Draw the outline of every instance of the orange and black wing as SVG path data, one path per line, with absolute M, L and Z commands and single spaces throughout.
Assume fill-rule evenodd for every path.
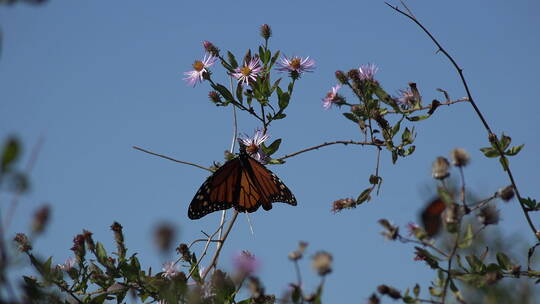
M 437 234 L 440 230 L 442 225 L 442 214 L 446 208 L 446 204 L 439 198 L 436 199 L 429 203 L 421 213 L 421 217 L 424 228 L 426 231 L 428 236 L 432 237 Z
M 239 194 L 242 167 L 240 158 L 236 158 L 227 162 L 209 177 L 207 179 L 198 190 L 189 206 L 188 215 L 189 219 L 198 219 L 212 212 L 232 208 Z
M 297 205 L 296 199 L 290 190 L 275 174 L 251 157 L 247 157 L 244 161 L 240 184 L 240 190 L 238 202 L 235 208 L 240 212 L 252 212 L 256 210 L 262 205 L 265 210 L 271 210 L 273 202 L 284 202 L 294 206 Z

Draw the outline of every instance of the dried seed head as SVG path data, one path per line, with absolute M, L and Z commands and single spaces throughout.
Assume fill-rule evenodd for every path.
M 505 202 L 507 202 L 511 200 L 514 196 L 514 188 L 512 185 L 508 185 L 510 186 L 507 186 L 498 190 L 497 195 Z
M 83 234 L 86 244 L 86 245 L 91 252 L 95 252 L 95 245 L 94 241 L 92 237 L 92 232 L 83 229 Z
M 321 276 L 324 276 L 328 274 L 332 271 L 332 259 L 333 261 L 332 255 L 324 251 L 318 251 L 313 257 L 312 262 L 312 266 L 315 271 Z
M 500 219 L 499 212 L 493 205 L 488 205 L 480 210 L 478 214 L 477 213 L 477 218 L 481 224 L 486 226 L 489 225 L 494 225 L 498 223 Z
M 208 94 L 209 99 L 214 103 L 221 103 L 222 101 L 220 96 L 218 92 L 214 91 L 210 91 Z
M 453 150 L 452 149 L 451 154 L 452 164 L 457 167 L 465 167 L 469 162 L 470 158 L 468 154 L 464 149 L 460 148 L 457 148 Z
M 218 57 L 220 52 L 219 48 L 218 48 L 210 42 L 208 41 L 203 41 L 203 46 L 206 52 L 212 55 L 213 56 Z
M 46 227 L 47 224 L 50 216 L 50 209 L 49 205 L 44 205 L 38 209 L 34 215 L 34 217 L 32 225 L 32 229 L 34 233 L 39 234 L 43 232 Z
M 184 243 L 181 243 L 176 250 L 181 255 L 183 260 L 187 262 L 189 262 L 191 259 L 191 254 L 188 245 Z
M 437 179 L 442 180 L 446 178 L 450 175 L 449 170 L 449 163 L 447 159 L 443 157 L 440 156 L 435 160 L 432 166 L 432 174 L 433 178 Z
M 260 28 L 260 35 L 266 40 L 267 40 L 271 37 L 272 33 L 270 26 L 267 24 L 262 24 Z
M 165 252 L 169 250 L 175 238 L 175 230 L 173 226 L 171 224 L 167 223 L 161 223 L 160 225 L 155 228 L 154 235 L 154 240 L 156 245 L 160 251 Z
M 302 258 L 303 256 L 303 254 L 308 245 L 308 243 L 303 241 L 300 241 L 299 244 L 298 249 L 292 252 L 290 252 L 288 256 L 290 260 L 295 261 L 296 261 Z
M 24 233 L 17 233 L 15 237 L 14 236 L 14 241 L 17 243 L 18 247 L 18 249 L 22 252 L 28 252 L 33 249 L 28 238 Z
M 343 199 L 340 199 L 333 202 L 331 210 L 332 212 L 336 213 L 344 209 L 348 208 L 352 208 L 356 206 L 355 201 L 351 198 L 347 198 Z
M 396 289 L 392 287 L 390 287 L 386 285 L 379 285 L 377 289 L 379 293 L 383 295 L 387 295 L 392 298 L 395 299 L 400 299 L 401 297 L 401 293 Z
M 377 296 L 376 294 L 372 294 L 368 300 L 368 304 L 380 304 L 380 300 Z

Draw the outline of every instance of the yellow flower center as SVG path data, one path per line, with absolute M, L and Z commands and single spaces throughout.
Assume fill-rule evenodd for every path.
M 194 70 L 198 71 L 199 72 L 203 70 L 204 69 L 204 65 L 202 61 L 196 60 L 193 65 Z
M 301 64 L 300 58 L 293 58 L 290 62 L 290 66 L 294 69 L 296 70 L 300 68 Z
M 254 154 L 258 152 L 259 147 L 255 144 L 254 143 L 252 144 L 247 147 L 246 146 L 246 151 L 250 154 Z
M 248 76 L 250 75 L 252 71 L 248 66 L 245 66 L 239 71 L 243 74 L 241 75 Z

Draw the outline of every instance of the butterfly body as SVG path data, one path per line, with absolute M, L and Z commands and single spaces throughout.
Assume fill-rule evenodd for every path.
M 272 209 L 272 202 L 284 202 L 294 206 L 298 204 L 292 193 L 276 175 L 256 160 L 248 155 L 244 147 L 241 146 L 240 153 L 238 157 L 228 161 L 209 177 L 201 186 L 190 204 L 188 211 L 188 217 L 191 219 L 198 219 L 210 213 L 215 211 L 228 209 L 233 207 L 239 212 L 255 212 L 261 205 L 265 211 Z

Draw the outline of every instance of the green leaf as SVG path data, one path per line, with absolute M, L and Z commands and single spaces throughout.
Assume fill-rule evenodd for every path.
M 222 85 L 218 84 L 213 85 L 211 86 L 220 93 L 223 97 L 225 99 L 230 102 L 235 102 L 234 98 L 232 94 L 227 88 Z
M 236 92 L 236 96 L 239 102 L 242 103 L 243 103 L 243 87 L 241 82 L 240 81 L 237 85 Z
M 515 146 L 507 150 L 504 154 L 508 156 L 513 156 L 518 154 L 524 146 L 524 144 L 517 146 Z
M 401 123 L 403 118 L 399 120 L 392 128 L 392 137 L 396 135 L 399 132 Z
M 108 259 L 107 253 L 102 243 L 98 242 L 96 244 L 96 256 L 98 261 L 103 265 L 107 264 L 107 257 Z
M 531 209 L 536 209 L 534 208 L 540 207 L 540 202 L 538 202 L 535 200 L 529 197 L 527 199 L 523 198 L 521 198 L 520 202 L 526 206 Z
M 359 120 L 356 116 L 355 114 L 351 113 L 343 113 L 344 116 L 350 120 L 356 123 L 360 122 L 359 121 Z
M 236 60 L 234 55 L 229 51 L 228 50 L 227 54 L 230 66 L 233 68 L 231 69 L 236 69 L 238 66 L 238 64 Z
M 495 148 L 491 147 L 483 147 L 485 148 L 480 148 L 480 151 L 482 151 L 486 157 L 491 158 L 498 157 L 499 155 L 499 153 Z
M 290 100 L 290 96 L 289 93 L 285 92 L 280 95 L 279 94 L 278 103 L 280 110 L 284 110 L 288 105 Z
M 454 200 L 452 195 L 448 190 L 443 187 L 440 187 L 436 190 L 438 190 L 438 194 L 442 201 L 448 206 L 454 202 Z
M 281 143 L 282 139 L 277 139 L 271 143 L 268 147 L 263 144 L 261 147 L 264 153 L 269 156 L 273 154 L 278 150 Z
M 9 137 L 4 144 L 4 148 L 2 152 L 2 157 L 0 169 L 0 173 L 11 170 L 9 169 L 19 157 L 21 148 L 18 139 L 14 137 Z
M 499 142 L 501 150 L 504 151 L 507 149 L 511 142 L 511 137 L 507 136 L 503 133 Z
M 412 143 L 412 134 L 410 130 L 406 127 L 402 134 L 402 141 L 404 145 L 411 143 Z
M 373 189 L 374 188 L 370 188 L 372 187 L 365 189 L 358 197 L 356 201 L 357 204 L 361 204 L 366 201 L 368 201 L 371 199 L 370 194 Z
M 503 166 L 504 171 L 508 171 L 509 165 L 509 161 L 508 159 L 504 157 L 500 157 L 499 159 L 499 163 L 500 161 L 502 168 Z
M 440 289 L 432 287 L 429 287 L 429 291 L 431 296 L 436 297 L 441 297 L 443 292 Z
M 273 120 L 277 120 L 282 119 L 286 117 L 286 114 L 282 113 L 277 113 L 279 114 L 274 115 Z
M 421 289 L 419 284 L 416 284 L 413 289 L 413 292 L 416 298 L 420 297 L 419 296 L 420 292 Z
M 465 234 L 461 240 L 460 241 L 458 245 L 459 248 L 469 248 L 472 244 L 474 235 L 473 232 L 472 226 L 470 223 L 467 225 L 467 229 Z
M 291 299 L 293 303 L 301 303 L 302 292 L 301 291 L 300 287 L 296 285 L 292 285 L 293 289 L 291 295 Z
M 414 122 L 424 120 L 430 117 L 430 115 L 423 115 L 421 116 L 414 116 L 406 117 L 409 121 L 413 121 Z
M 398 158 L 398 155 L 397 150 L 392 150 L 392 163 L 395 164 Z
M 468 255 L 470 256 L 466 256 L 466 259 L 473 272 L 481 272 L 485 271 L 485 266 L 481 260 L 479 259 L 474 255 Z
M 404 303 L 416 303 L 416 301 L 413 297 L 409 296 L 404 296 L 402 299 Z
M 477 287 L 481 287 L 485 285 L 484 275 L 472 274 L 462 274 L 454 277 L 459 280 L 474 286 Z
M 498 252 L 496 256 L 498 264 L 502 268 L 506 270 L 510 270 L 512 269 L 513 265 L 509 258 L 503 253 L 502 252 Z
M 272 57 L 270 62 L 269 69 L 273 66 L 279 57 L 280 53 L 280 51 L 277 51 Z

